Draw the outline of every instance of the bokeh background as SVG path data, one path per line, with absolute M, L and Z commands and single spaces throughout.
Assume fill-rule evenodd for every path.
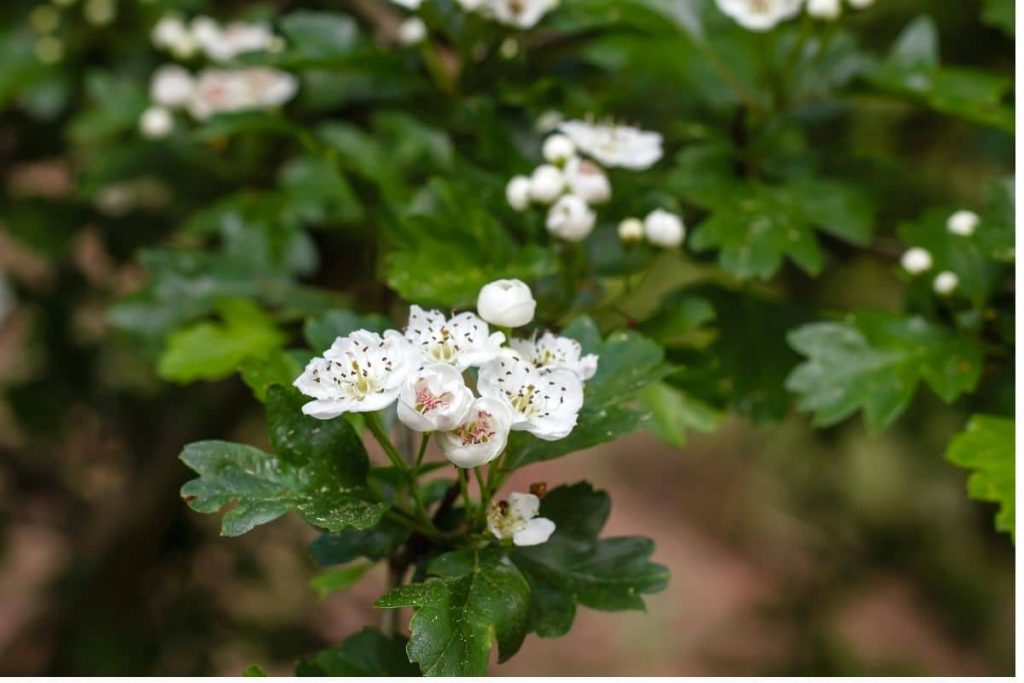
M 0 320 L 0 675 L 235 675 L 252 662 L 272 673 L 289 673 L 294 660 L 380 619 L 370 603 L 384 588 L 383 572 L 375 570 L 347 593 L 319 600 L 308 584 L 318 571 L 305 550 L 315 533 L 292 517 L 233 540 L 218 537 L 217 520 L 188 511 L 176 493 L 189 474 L 176 457 L 184 443 L 204 438 L 226 438 L 260 445 L 266 442 L 259 406 L 239 379 L 180 387 L 161 382 L 153 371 L 152 350 L 110 326 L 108 308 L 146 282 L 136 257 L 139 248 L 164 242 L 175 228 L 158 192 L 144 183 L 130 192 L 83 186 L 81 144 L 88 124 L 67 128 L 88 96 L 83 74 L 117 62 L 119 33 L 141 29 L 134 2 L 118 0 L 113 24 L 83 25 L 75 59 L 42 77 L 31 61 L 34 34 L 27 17 L 35 2 L 5 2 L 0 10 L 0 252 L 5 315 Z M 965 498 L 965 474 L 943 460 L 942 453 L 969 413 L 922 394 L 895 428 L 870 437 L 858 418 L 826 431 L 813 431 L 803 415 L 766 427 L 735 418 L 677 450 L 643 434 L 520 472 L 518 483 L 590 480 L 614 494 L 608 533 L 649 535 L 658 543 L 654 559 L 670 567 L 669 590 L 648 600 L 648 613 L 608 614 L 582 610 L 572 634 L 556 641 L 529 637 L 520 655 L 492 673 L 574 675 L 802 674 L 1013 675 L 1013 546 L 992 528 L 993 508 Z M 1007 162 L 1006 137 L 969 124 L 924 119 L 910 107 L 867 102 L 877 115 L 859 133 L 867 146 L 886 147 L 918 160 L 922 181 L 980 199 L 982 182 Z M 864 23 L 864 41 L 887 46 L 910 17 L 927 10 L 940 24 L 944 62 L 1013 72 L 1012 41 L 977 23 L 978 3 L 885 1 Z M 822 279 L 787 283 L 797 305 L 897 308 L 905 285 L 887 266 L 852 255 Z M 318 284 L 334 284 L 346 262 L 346 242 L 336 236 L 322 239 Z M 345 3 L 275 3 L 278 9 L 308 4 L 344 7 Z

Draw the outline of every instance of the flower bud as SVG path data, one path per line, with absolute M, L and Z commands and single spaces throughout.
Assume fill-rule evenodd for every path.
M 580 197 L 588 204 L 592 205 L 607 202 L 611 196 L 611 188 L 608 178 L 596 164 L 586 159 L 573 158 L 568 161 L 565 170 L 565 178 L 572 193 Z
M 535 313 L 536 303 L 528 286 L 518 279 L 502 279 L 487 284 L 480 291 L 477 302 L 477 312 L 486 322 L 503 327 L 513 328 L 525 325 L 532 321 Z
M 922 273 L 930 269 L 934 263 L 931 254 L 925 249 L 918 247 L 914 247 L 907 250 L 901 258 L 901 265 L 907 272 L 913 275 Z
M 536 168 L 530 178 L 530 196 L 535 201 L 547 204 L 552 202 L 561 195 L 565 187 L 565 179 L 561 170 L 554 166 L 545 164 Z
M 937 294 L 945 296 L 953 293 L 957 288 L 959 284 L 959 277 L 954 273 L 950 271 L 941 271 L 935 278 L 933 284 L 933 289 Z
M 193 93 L 195 85 L 194 79 L 188 71 L 178 65 L 165 65 L 156 70 L 152 77 L 150 87 L 150 96 L 155 103 L 162 106 L 173 108 L 181 107 L 188 103 Z
M 562 134 L 554 134 L 547 138 L 544 143 L 542 152 L 544 159 L 553 164 L 559 164 L 566 163 L 576 155 L 576 148 L 573 142 L 566 136 Z
M 506 186 L 506 198 L 510 206 L 517 211 L 523 211 L 529 207 L 531 190 L 531 179 L 523 175 L 519 175 L 512 178 Z
M 147 108 L 143 113 L 140 120 L 140 129 L 143 135 L 148 138 L 155 139 L 164 138 L 170 133 L 173 128 L 174 123 L 172 115 L 168 109 L 158 106 Z
M 583 199 L 573 194 L 569 194 L 561 197 L 550 209 L 547 217 L 546 224 L 548 231 L 560 238 L 570 241 L 580 241 L 587 237 L 593 230 L 596 220 L 596 216 Z
M 410 46 L 418 44 L 422 42 L 426 39 L 428 32 L 426 24 L 418 17 L 413 16 L 406 19 L 399 26 L 397 32 L 397 36 L 400 43 L 405 46 Z
M 681 245 L 685 236 L 685 227 L 681 218 L 677 215 L 658 208 L 647 215 L 644 224 L 645 233 L 649 242 L 664 248 L 675 248 Z
M 841 0 L 807 0 L 806 10 L 809 15 L 814 18 L 828 21 L 832 21 L 840 17 L 842 9 L 841 4 Z
M 620 222 L 618 226 L 618 235 L 620 240 L 627 243 L 639 242 L 644 239 L 645 229 L 644 222 L 638 218 L 632 217 Z
M 947 228 L 950 233 L 961 236 L 969 236 L 974 233 L 980 221 L 979 216 L 974 212 L 967 210 L 960 210 L 953 213 L 947 220 Z

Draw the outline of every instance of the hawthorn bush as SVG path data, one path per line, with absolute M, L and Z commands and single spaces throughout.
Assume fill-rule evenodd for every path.
M 293 511 L 322 533 L 309 551 L 324 571 L 315 581 L 327 593 L 347 590 L 375 563 L 387 563 L 389 585 L 376 602 L 382 622 L 297 663 L 296 673 L 314 675 L 484 675 L 496 643 L 499 662 L 514 656 L 528 633 L 549 639 L 570 631 L 578 606 L 609 611 L 640 609 L 671 581 L 649 538 L 603 536 L 611 496 L 584 482 L 539 482 L 529 491 L 505 490 L 511 472 L 645 430 L 680 448 L 691 431 L 713 432 L 729 414 L 769 426 L 796 410 L 821 430 L 857 418 L 874 434 L 892 426 L 922 392 L 971 414 L 944 457 L 970 472 L 966 494 L 998 505 L 994 524 L 1011 542 L 1014 529 L 1014 239 L 1012 2 L 936 3 L 806 0 L 373 0 L 248 3 L 57 0 L 6 6 L 0 98 L 23 159 L 37 154 L 25 140 L 58 136 L 72 166 L 75 190 L 60 199 L 11 197 L 0 217 L 15 235 L 59 260 L 68 252 L 61 233 L 71 224 L 102 220 L 118 257 L 138 259 L 144 282 L 120 287 L 106 319 L 165 383 L 186 384 L 240 377 L 264 412 L 271 449 L 203 437 L 182 447 L 181 460 L 195 473 L 180 495 L 197 512 L 221 514 L 221 534 L 236 537 Z M 865 267 L 903 281 L 882 309 L 853 306 L 858 292 L 820 293 Z M 946 63 L 934 13 L 964 26 L 951 40 L 977 45 L 968 64 Z

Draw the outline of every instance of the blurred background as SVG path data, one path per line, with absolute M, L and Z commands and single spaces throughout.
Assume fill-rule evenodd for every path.
M 72 24 L 63 60 L 50 61 L 31 16 L 36 2 L 5 2 L 0 10 L 0 661 L 0 675 L 237 675 L 251 662 L 285 675 L 295 660 L 380 619 L 370 603 L 385 587 L 380 566 L 347 593 L 319 600 L 308 581 L 318 573 L 306 550 L 315 533 L 293 516 L 234 540 L 218 537 L 218 520 L 188 511 L 177 491 L 190 474 L 176 458 L 185 442 L 214 437 L 266 445 L 261 409 L 239 378 L 180 387 L 159 380 L 153 369 L 153 341 L 113 327 L 109 307 L 147 284 L 137 250 L 169 241 L 184 212 L 160 181 L 176 174 L 180 195 L 210 195 L 242 181 L 219 175 L 221 185 L 189 188 L 179 160 L 139 143 L 108 147 L 110 136 L 130 137 L 137 113 L 117 118 L 123 89 L 102 75 L 123 62 L 153 67 L 144 32 L 159 3 L 82 0 L 62 20 Z M 941 457 L 969 413 L 921 392 L 909 412 L 881 436 L 868 436 L 859 418 L 816 432 L 804 415 L 766 426 L 731 417 L 712 434 L 691 436 L 684 449 L 672 448 L 646 434 L 530 468 L 509 485 L 588 479 L 612 493 L 614 503 L 607 533 L 651 535 L 672 576 L 667 592 L 648 599 L 648 613 L 605 614 L 582 610 L 571 634 L 555 641 L 529 637 L 519 657 L 492 669 L 495 675 L 1013 675 L 1013 545 L 992 529 L 994 507 L 967 500 L 964 474 Z M 855 127 L 854 138 L 919 161 L 920 183 L 980 199 L 983 182 L 1013 163 L 1005 136 L 963 122 L 934 123 L 907 107 L 867 101 L 875 116 Z M 887 46 L 909 18 L 928 10 L 940 25 L 944 62 L 1013 72 L 1012 41 L 977 23 L 979 3 L 888 1 L 862 25 L 864 42 Z M 891 269 L 852 253 L 820 281 L 792 275 L 786 288 L 795 306 L 899 308 L 906 286 Z M 349 269 L 350 234 L 317 236 L 321 263 L 306 279 L 329 288 L 366 275 Z M 308 5 L 346 8 L 346 3 L 261 3 L 269 11 Z M 916 210 L 924 195 L 903 198 Z

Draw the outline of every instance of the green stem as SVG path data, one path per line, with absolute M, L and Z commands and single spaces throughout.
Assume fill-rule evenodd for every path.
M 365 413 L 367 426 L 386 454 L 393 465 L 400 471 L 408 475 L 409 473 L 407 466 L 403 459 L 393 444 L 384 426 L 379 413 L 371 412 Z
M 794 72 L 807 41 L 812 33 L 813 25 L 813 19 L 805 12 L 802 17 L 798 35 L 778 75 L 776 98 L 776 104 L 779 109 L 783 109 L 788 105 L 792 89 Z
M 472 505 L 469 489 L 469 483 L 467 474 L 465 469 L 461 468 L 457 468 L 462 497 L 466 512 L 466 517 L 469 518 Z
M 418 474 L 424 458 L 431 435 L 429 432 L 423 434 L 423 435 L 413 469 L 414 476 Z
M 477 516 L 477 522 L 473 526 L 482 526 L 486 524 L 486 516 L 491 500 L 492 494 L 489 488 L 489 481 L 485 482 L 480 467 L 475 467 L 474 472 L 480 491 L 480 505 Z M 488 480 L 490 479 L 490 471 L 489 469 Z

